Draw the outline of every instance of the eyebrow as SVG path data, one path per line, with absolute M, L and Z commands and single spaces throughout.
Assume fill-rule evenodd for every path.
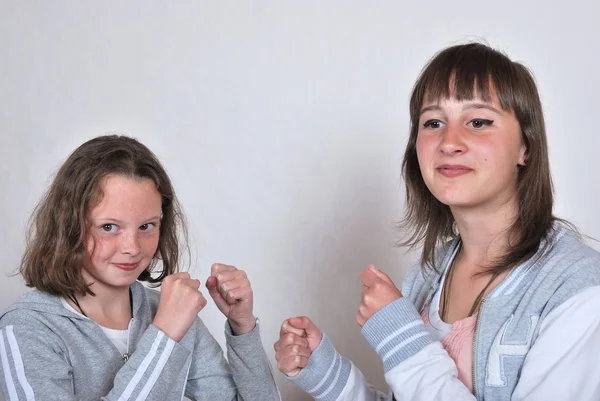
M 120 220 L 108 217 L 98 217 L 93 220 L 100 221 L 115 223 L 120 224 L 124 222 Z M 160 217 L 158 216 L 154 216 L 146 219 L 143 219 L 143 221 L 151 222 L 152 221 L 160 220 Z
M 503 114 L 499 110 L 488 104 L 484 103 L 474 102 L 476 103 L 468 103 L 464 105 L 462 109 L 463 111 L 471 109 L 486 109 L 491 111 L 499 115 Z M 438 105 L 432 105 L 421 108 L 420 115 L 424 114 L 425 112 L 432 111 L 440 111 L 443 109 Z

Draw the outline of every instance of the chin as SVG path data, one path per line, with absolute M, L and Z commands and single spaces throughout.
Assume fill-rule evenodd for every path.
M 476 200 L 470 196 L 465 196 L 465 194 L 460 194 L 460 197 L 456 194 L 446 194 L 443 196 L 435 196 L 438 201 L 447 206 L 451 208 L 458 207 L 471 207 L 477 204 Z
M 118 282 L 112 283 L 112 287 L 115 288 L 128 288 L 136 281 L 134 280 L 130 280 L 132 281 L 124 282 Z

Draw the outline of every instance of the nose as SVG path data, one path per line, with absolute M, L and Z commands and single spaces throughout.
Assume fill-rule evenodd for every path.
M 121 249 L 122 253 L 132 255 L 130 256 L 135 256 L 139 254 L 141 250 L 140 243 L 137 230 L 134 232 L 127 232 L 122 236 Z
M 443 132 L 440 147 L 441 152 L 448 156 L 460 154 L 464 153 L 468 149 L 465 140 L 465 131 L 460 125 L 454 124 L 449 124 Z

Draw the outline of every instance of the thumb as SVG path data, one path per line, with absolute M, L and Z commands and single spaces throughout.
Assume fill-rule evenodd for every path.
M 289 324 L 294 327 L 299 329 L 303 329 L 306 333 L 307 338 L 321 338 L 321 332 L 313 322 L 306 316 L 296 317 L 288 319 Z
M 214 298 L 216 297 L 214 296 L 220 296 L 220 295 L 217 289 L 217 281 L 216 277 L 212 276 L 211 276 L 207 279 L 206 283 L 206 287 L 208 290 L 210 295 Z
M 392 285 L 395 286 L 395 285 L 389 276 L 385 273 L 374 266 L 375 265 L 369 264 L 368 269 L 374 273 L 377 277 L 381 279 L 387 283 Z
M 206 282 L 206 287 L 210 295 L 213 299 L 218 308 L 222 313 L 226 313 L 228 309 L 229 305 L 225 299 L 221 295 L 218 290 L 217 285 L 218 287 L 218 281 L 216 277 L 210 276 Z

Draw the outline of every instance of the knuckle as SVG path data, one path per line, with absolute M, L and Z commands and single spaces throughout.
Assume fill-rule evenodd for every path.
M 372 293 L 367 293 L 369 294 L 366 294 L 363 300 L 364 301 L 363 303 L 365 306 L 373 304 L 375 301 L 376 303 L 376 295 Z
M 203 295 L 199 293 L 194 296 L 194 304 L 195 302 L 196 306 L 202 307 L 207 304 L 205 303 L 207 302 L 206 299 L 202 296 Z

